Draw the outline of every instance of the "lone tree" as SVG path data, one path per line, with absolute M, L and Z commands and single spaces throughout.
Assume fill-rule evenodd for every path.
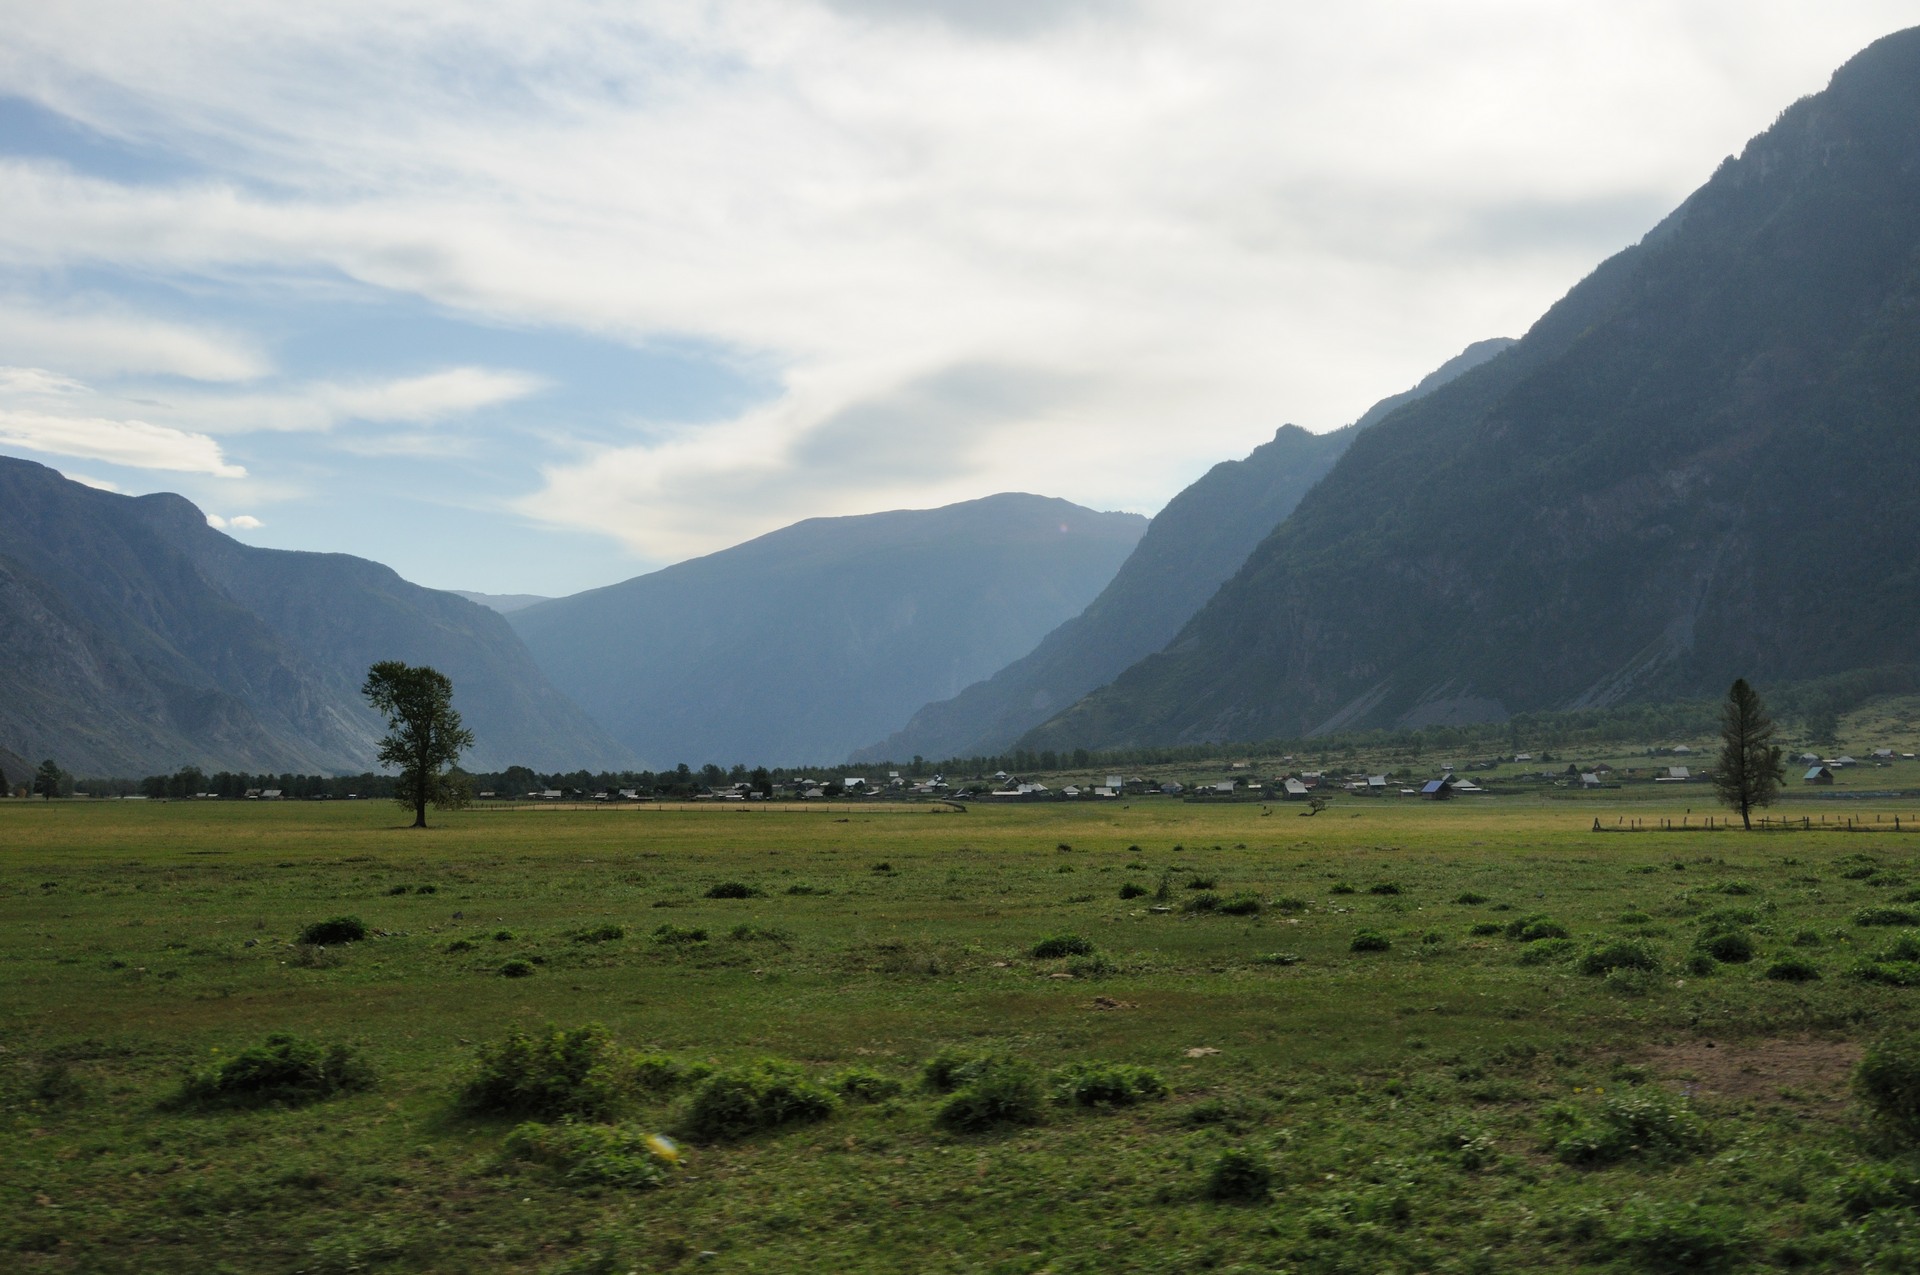
M 1773 743 L 1774 725 L 1760 697 L 1743 678 L 1733 682 L 1722 710 L 1722 747 L 1713 780 L 1720 802 L 1739 811 L 1745 828 L 1751 829 L 1750 811 L 1773 803 L 1785 778 L 1781 747 Z
M 396 660 L 373 664 L 362 689 L 374 708 L 388 719 L 389 733 L 380 741 L 379 762 L 399 768 L 395 791 L 396 802 L 415 811 L 414 828 L 426 828 L 426 807 L 430 803 L 440 810 L 465 806 L 468 795 L 464 783 L 447 772 L 463 750 L 473 747 L 474 735 L 462 726 L 460 716 L 452 707 L 452 684 L 448 678 L 429 666 L 412 667 Z
M 46 759 L 40 764 L 33 781 L 33 790 L 42 794 L 44 799 L 49 800 L 57 794 L 64 774 L 52 759 Z

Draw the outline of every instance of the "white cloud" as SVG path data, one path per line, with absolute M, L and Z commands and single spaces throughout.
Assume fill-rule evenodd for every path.
M 245 468 L 227 463 L 217 442 L 210 437 L 132 419 L 119 420 L 90 417 L 69 417 L 0 408 L 0 446 L 16 447 L 51 454 L 96 459 L 136 468 L 207 474 L 220 477 L 244 477 Z
M 179 324 L 153 318 L 108 301 L 68 303 L 56 306 L 15 298 L 0 298 L 0 345 L 10 358 L 59 367 L 80 375 L 164 374 L 211 382 L 244 381 L 264 376 L 272 369 L 268 360 L 247 339 L 215 329 Z
M 229 525 L 235 529 L 252 530 L 262 527 L 264 523 L 259 519 L 251 515 L 242 514 L 229 519 Z
M 44 161 L 0 160 L 0 266 L 20 273 L 111 268 L 209 285 L 269 272 L 288 298 L 346 280 L 500 323 L 562 326 L 640 343 L 666 334 L 697 337 L 777 370 L 781 397 L 730 420 L 593 449 L 558 446 L 522 513 L 614 534 L 639 553 L 675 558 L 801 517 L 1034 488 L 1100 505 L 1151 510 L 1214 460 L 1243 453 L 1286 419 L 1326 429 L 1409 384 L 1473 339 L 1517 332 L 1605 254 L 1631 241 L 1784 107 L 1873 37 L 1912 20 L 1906 0 L 1634 0 L 1586 8 L 1497 0 L 1319 6 L 1070 0 L 1041 4 L 657 0 L 637 6 L 351 0 L 297 8 L 240 0 L 181 6 L 74 0 L 10 13 L 0 79 L 108 134 L 190 160 L 204 176 L 168 183 L 111 182 Z M 423 426 L 537 391 L 524 374 L 466 367 L 372 385 L 341 375 L 319 384 L 166 397 L 158 419 L 197 431 L 326 430 L 347 419 Z M 426 446 L 422 431 L 384 445 Z

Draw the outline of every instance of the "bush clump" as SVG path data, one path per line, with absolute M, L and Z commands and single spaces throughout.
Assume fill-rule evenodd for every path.
M 1806 982 L 1820 980 L 1821 974 L 1819 966 L 1811 961 L 1798 957 L 1787 957 L 1775 961 L 1766 968 L 1764 975 L 1768 980 L 1788 982 Z
M 1213 890 L 1218 883 L 1214 877 L 1202 875 L 1195 875 L 1186 884 L 1186 888 L 1194 890 Z
M 1496 922 L 1479 922 L 1470 927 L 1469 934 L 1473 936 L 1484 937 L 1497 935 L 1503 932 L 1504 927 Z
M 1724 1206 L 1635 1197 L 1622 1209 L 1607 1238 L 1609 1249 L 1639 1271 L 1715 1272 L 1745 1269 L 1755 1239 L 1749 1223 L 1738 1210 Z
M 303 944 L 327 946 L 364 940 L 368 935 L 368 927 L 356 916 L 340 916 L 310 924 L 301 930 L 297 941 Z
M 1372 895 L 1389 896 L 1399 895 L 1402 891 L 1400 886 L 1394 882 L 1388 881 L 1376 883 L 1368 887 L 1368 893 Z
M 534 965 L 525 959 L 514 959 L 506 962 L 499 968 L 499 974 L 504 977 L 511 978 L 523 978 L 532 976 L 536 972 Z
M 942 1128 L 956 1132 L 977 1133 L 1008 1125 L 1022 1126 L 1038 1123 L 1042 1113 L 1042 1089 L 1038 1078 L 1027 1064 L 1005 1056 L 990 1056 L 960 1070 L 967 1077 L 937 1109 L 934 1122 Z
M 1350 950 L 1354 952 L 1383 952 L 1391 949 L 1391 940 L 1375 930 L 1363 929 L 1356 932 L 1350 944 Z
M 1218 911 L 1227 915 L 1258 915 L 1263 909 L 1263 903 L 1257 894 L 1252 892 L 1240 892 L 1226 899 L 1218 905 Z
M 1696 948 L 1722 963 L 1733 964 L 1742 964 L 1752 961 L 1758 952 L 1751 936 L 1744 931 L 1731 929 L 1704 935 L 1696 943 Z
M 1135 882 L 1130 881 L 1123 884 L 1119 890 L 1119 898 L 1124 899 L 1133 899 L 1145 896 L 1150 892 L 1145 887 Z
M 809 1082 L 797 1066 L 768 1059 L 748 1066 L 716 1071 L 702 1079 L 689 1096 L 681 1125 L 691 1137 L 704 1141 L 732 1140 L 787 1125 L 818 1122 L 827 1118 L 835 1111 L 835 1098 L 829 1090 Z
M 1096 953 L 1089 956 L 1071 959 L 1067 965 L 1067 972 L 1078 978 L 1103 978 L 1118 972 L 1119 967 L 1104 955 Z
M 594 927 L 586 927 L 573 931 L 570 936 L 575 942 L 596 943 L 623 940 L 626 936 L 625 928 L 619 924 L 609 923 Z
M 374 1087 L 374 1070 L 352 1047 L 340 1044 L 322 1045 L 290 1034 L 276 1033 L 239 1053 L 185 1079 L 178 1100 L 183 1105 L 244 1107 L 279 1103 L 296 1106 Z
M 1577 946 L 1572 939 L 1550 939 L 1528 945 L 1521 950 L 1517 963 L 1522 966 L 1537 966 L 1555 963 L 1570 958 Z
M 1350 895 L 1356 893 L 1356 888 L 1349 883 L 1340 880 L 1329 888 L 1329 893 L 1335 895 Z
M 1489 897 L 1470 890 L 1459 894 L 1452 900 L 1455 904 L 1471 906 L 1476 906 L 1487 902 Z
M 1092 942 L 1078 935 L 1064 934 L 1049 937 L 1036 944 L 1030 952 L 1035 959 L 1051 959 L 1069 956 L 1091 955 L 1095 949 Z
M 1507 937 L 1523 942 L 1533 942 L 1550 939 L 1565 939 L 1571 937 L 1569 931 L 1561 924 L 1548 917 L 1537 915 L 1531 915 L 1511 921 L 1506 928 Z
M 709 937 L 706 929 L 695 927 L 683 927 L 671 924 L 662 924 L 653 931 L 651 937 L 653 942 L 664 945 L 682 945 L 707 942 Z
M 898 1078 L 882 1074 L 869 1069 L 856 1067 L 843 1070 L 831 1079 L 832 1088 L 846 1097 L 862 1101 L 875 1102 L 897 1097 L 903 1092 L 904 1085 Z
M 1221 896 L 1211 891 L 1206 891 L 1195 895 L 1187 900 L 1182 906 L 1182 911 L 1211 913 L 1218 910 L 1222 903 Z
M 1853 1089 L 1883 1127 L 1908 1142 L 1920 1141 L 1920 1034 L 1907 1033 L 1883 1037 L 1867 1048 L 1853 1075 Z
M 739 899 L 759 897 L 763 891 L 744 883 L 733 880 L 712 885 L 705 893 L 705 897 L 712 899 Z
M 1601 943 L 1589 949 L 1580 959 L 1578 968 L 1581 973 L 1592 976 L 1604 975 L 1618 969 L 1634 969 L 1652 972 L 1660 969 L 1659 957 L 1648 944 L 1641 940 L 1619 939 Z
M 1307 911 L 1310 907 L 1310 902 L 1302 898 L 1291 896 L 1283 896 L 1272 899 L 1271 906 L 1276 910 L 1284 914 L 1293 914 Z
M 1272 1190 L 1273 1173 L 1265 1158 L 1255 1151 L 1244 1148 L 1232 1148 L 1222 1152 L 1211 1167 L 1206 1187 L 1206 1195 L 1213 1200 L 1232 1203 L 1261 1203 L 1268 1198 Z
M 1861 908 L 1854 916 L 1854 924 L 1863 927 L 1888 926 L 1911 926 L 1920 925 L 1920 914 L 1910 909 L 1890 907 Z
M 610 1120 L 625 1108 L 633 1078 L 633 1056 L 616 1046 L 599 1023 L 569 1030 L 550 1025 L 537 1033 L 517 1029 L 509 1032 L 499 1043 L 480 1047 L 475 1070 L 460 1090 L 459 1105 L 475 1114 L 500 1114 L 546 1119 L 569 1117 L 585 1120 Z
M 1151 1069 L 1130 1064 L 1081 1062 L 1068 1064 L 1056 1070 L 1050 1078 L 1051 1097 L 1056 1104 L 1085 1107 L 1102 1106 L 1127 1106 L 1167 1096 L 1168 1088 L 1163 1078 Z
M 1556 1156 L 1566 1164 L 1586 1166 L 1613 1164 L 1631 1158 L 1660 1162 L 1678 1160 L 1707 1149 L 1711 1142 L 1705 1123 L 1682 1101 L 1655 1089 L 1641 1089 L 1607 1099 L 1597 1112 L 1569 1118 L 1572 1127 L 1552 1145 Z
M 535 1163 L 552 1170 L 569 1186 L 626 1189 L 649 1189 L 662 1185 L 678 1162 L 679 1151 L 669 1139 L 623 1126 L 565 1123 L 553 1126 L 528 1121 L 515 1128 L 504 1141 L 503 1159 Z

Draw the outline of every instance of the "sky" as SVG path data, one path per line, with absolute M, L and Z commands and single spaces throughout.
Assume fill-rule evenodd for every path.
M 0 450 L 126 494 L 177 490 L 247 544 L 361 554 L 431 587 L 558 595 L 611 583 L 811 517 L 930 507 L 1012 489 L 1149 514 L 1215 462 L 1243 455 L 1286 423 L 1336 429 L 1480 338 L 1517 335 L 1604 257 L 1632 243 L 1788 106 L 1874 38 L 1920 22 L 1920 0 L 1350 1 L 1342 5 L 1141 0 L 642 0 L 627 2 L 0 0 Z

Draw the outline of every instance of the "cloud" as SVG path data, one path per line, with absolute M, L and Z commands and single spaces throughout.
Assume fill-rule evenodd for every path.
M 219 477 L 245 477 L 245 468 L 227 463 L 217 442 L 204 434 L 190 433 L 137 420 L 116 420 L 93 417 L 66 417 L 0 408 L 0 445 L 54 454 L 95 459 L 136 468 L 207 474 Z
M 163 374 L 210 382 L 246 381 L 264 376 L 272 369 L 269 361 L 246 339 L 217 329 L 172 323 L 141 314 L 112 302 L 67 303 L 55 307 L 28 300 L 0 298 L 0 345 L 10 358 L 58 367 L 79 375 Z
M 265 525 L 261 520 L 251 515 L 244 514 L 231 517 L 226 517 L 208 512 L 205 516 L 208 525 L 216 529 L 254 530 Z
M 61 475 L 70 480 L 95 489 L 108 492 L 117 493 L 121 491 L 120 485 L 110 481 L 72 471 L 62 470 Z
M 771 373 L 779 395 L 719 422 L 603 421 L 613 447 L 570 441 L 561 424 L 522 515 L 603 532 L 656 560 L 702 551 L 794 518 L 1027 489 L 1149 511 L 1214 461 L 1246 452 L 1285 420 L 1332 428 L 1478 339 L 1519 332 L 1603 256 L 1636 238 L 1744 141 L 1871 38 L 1912 20 L 1901 0 L 1683 0 L 1580 7 L 1493 0 L 1318 6 L 1105 1 L 661 0 L 634 6 L 357 0 L 294 9 L 248 0 L 171 7 L 75 0 L 10 13 L 0 74 L 15 90 L 107 137 L 191 161 L 192 178 L 114 182 L 49 159 L 0 159 L 0 271 L 35 280 L 76 271 L 175 281 L 209 295 L 270 286 L 290 312 L 308 295 L 402 296 L 490 325 L 582 332 L 635 344 L 686 337 Z M 526 399 L 543 388 L 530 374 L 464 366 L 393 380 L 329 371 L 296 384 L 154 394 L 156 422 L 210 434 L 331 429 L 352 420 L 423 427 Z M 207 328 L 199 355 L 177 333 L 139 357 L 214 374 L 250 347 Z M 32 360 L 70 375 L 89 375 L 78 347 Z M 71 414 L 116 416 L 66 390 Z M 385 443 L 390 450 L 432 443 L 422 428 Z M 342 429 L 334 443 L 364 451 L 380 443 Z

